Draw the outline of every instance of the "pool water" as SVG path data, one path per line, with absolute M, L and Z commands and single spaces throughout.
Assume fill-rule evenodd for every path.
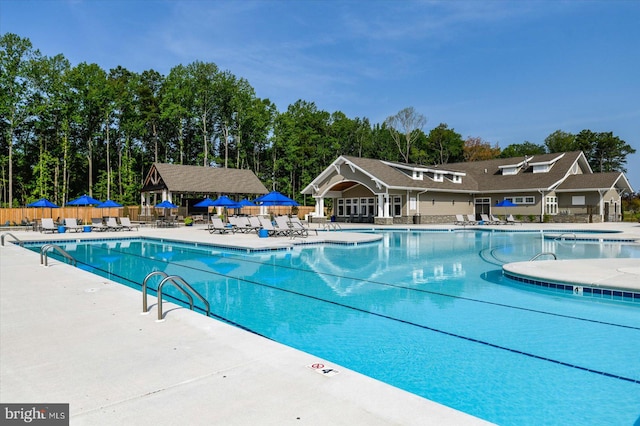
M 545 424 L 630 425 L 640 421 L 640 305 L 636 303 L 585 298 L 568 292 L 555 292 L 509 280 L 501 275 L 502 263 L 527 260 L 542 252 L 553 252 L 561 259 L 640 257 L 640 247 L 628 244 L 561 241 L 543 238 L 541 233 L 463 231 L 455 232 L 385 232 L 381 242 L 359 245 L 305 245 L 282 251 L 251 252 L 149 239 L 60 243 L 86 269 L 138 289 L 147 274 L 157 270 L 182 277 L 210 301 L 212 315 L 275 340 L 456 409 L 501 425 Z M 150 281 L 150 288 L 157 288 L 159 277 Z M 168 295 L 178 298 L 182 295 L 169 288 Z

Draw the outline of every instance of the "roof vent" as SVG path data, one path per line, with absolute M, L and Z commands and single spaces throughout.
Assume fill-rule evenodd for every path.
M 485 168 L 484 171 L 485 174 L 489 171 Z

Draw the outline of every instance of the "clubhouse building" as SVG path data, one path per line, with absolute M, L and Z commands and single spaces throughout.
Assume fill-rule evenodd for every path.
M 452 223 L 458 214 L 472 215 L 479 219 L 481 214 L 504 216 L 508 214 L 523 222 L 567 222 L 582 223 L 618 221 L 622 219 L 621 194 L 634 192 L 624 174 L 620 172 L 593 173 L 584 154 L 578 151 L 511 158 L 427 166 L 348 156 L 340 156 L 309 184 L 301 193 L 313 196 L 316 202 L 312 220 L 321 221 L 330 216 L 337 221 L 385 224 L 434 223 Z M 506 199 L 516 206 L 500 207 L 495 205 Z M 325 210 L 326 199 L 331 199 L 332 211 Z

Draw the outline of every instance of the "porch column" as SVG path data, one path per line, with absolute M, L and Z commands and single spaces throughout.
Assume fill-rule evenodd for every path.
M 323 217 L 324 215 L 324 198 L 319 196 L 316 200 L 314 216 L 317 217 Z
M 377 204 L 378 208 L 378 212 L 377 217 L 385 217 L 384 212 L 384 194 L 378 194 L 378 200 Z

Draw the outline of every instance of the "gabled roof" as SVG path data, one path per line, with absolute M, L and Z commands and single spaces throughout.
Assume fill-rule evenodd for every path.
M 145 180 L 142 192 L 158 190 L 165 188 L 174 193 L 221 194 L 267 194 L 268 190 L 251 170 L 243 169 L 217 168 L 187 165 L 181 165 L 161 163 L 154 163 L 151 168 Z
M 570 190 L 573 186 L 588 189 L 606 189 L 614 187 L 623 191 L 632 190 L 623 174 L 615 173 L 609 177 L 594 175 L 582 151 L 536 155 L 522 159 L 511 158 L 472 162 L 453 163 L 442 165 L 422 166 L 349 156 L 340 156 L 301 192 L 312 195 L 330 176 L 344 174 L 341 167 L 348 167 L 353 171 L 357 170 L 367 177 L 361 182 L 370 187 L 379 187 L 382 193 L 389 189 L 412 189 L 428 191 L 482 193 L 540 191 L 551 191 L 560 186 L 564 190 Z M 427 173 L 441 173 L 447 176 L 454 175 L 463 176 L 461 182 L 455 182 L 446 178 L 441 181 L 436 181 L 426 174 L 420 179 L 413 179 L 411 170 L 420 171 Z M 504 174 L 504 170 L 514 166 L 519 167 L 516 174 Z M 539 166 L 546 166 L 541 171 Z M 334 182 L 335 188 L 339 182 Z
M 570 176 L 558 186 L 556 192 L 574 192 L 583 190 L 586 191 L 616 189 L 625 192 L 634 192 L 623 173 L 619 172 L 610 172 L 608 173 L 598 173 L 574 175 Z

